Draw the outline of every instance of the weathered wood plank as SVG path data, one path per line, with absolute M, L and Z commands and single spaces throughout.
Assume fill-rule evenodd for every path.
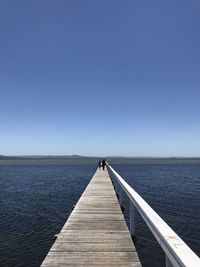
M 103 229 L 110 230 L 126 230 L 126 224 L 125 226 L 124 222 L 119 222 L 113 221 L 111 222 L 88 222 L 84 223 L 80 222 L 79 223 L 75 222 L 76 223 L 71 223 L 67 222 L 67 224 L 65 224 L 64 229 L 77 230 L 105 230 Z
M 56 266 L 68 266 L 72 267 L 79 266 L 89 267 L 96 266 L 113 267 L 111 266 L 122 267 L 141 267 L 139 259 L 131 238 L 121 210 L 111 181 L 107 170 L 97 170 L 95 174 L 66 222 L 58 236 L 50 251 L 43 262 L 41 266 L 55 267 Z
M 81 242 L 86 243 L 88 242 L 101 243 L 102 241 L 111 243 L 116 242 L 126 242 L 129 237 L 129 234 L 126 232 L 122 232 L 118 233 L 116 230 L 116 232 L 112 232 L 108 231 L 109 232 L 103 231 L 99 232 L 95 231 L 83 231 L 79 230 L 76 234 L 73 230 L 72 232 L 66 231 L 62 231 L 62 235 L 59 235 L 57 241 L 58 242 L 66 242 L 66 238 L 67 240 L 67 242 Z
M 85 243 L 79 242 L 59 242 L 59 240 L 56 242 L 55 242 L 51 249 L 52 252 L 56 251 L 65 252 L 72 252 L 76 251 L 83 252 L 106 252 L 104 251 L 113 252 L 129 252 L 134 251 L 132 244 L 129 243 L 131 242 L 114 242 L 110 243 L 102 241 L 101 243 L 96 243 L 92 241 L 90 243 L 84 242 Z
M 80 264 L 80 266 L 103 266 L 101 265 L 108 266 L 120 266 L 134 266 L 141 267 L 140 263 L 137 260 L 137 256 L 136 252 L 80 252 L 74 253 L 66 252 L 63 256 L 63 252 L 50 252 L 46 261 L 42 266 L 60 266 L 61 263 L 63 266 L 73 266 L 73 264 L 77 265 Z M 71 265 L 64 265 L 66 262 Z M 52 265 L 56 263 L 58 265 Z

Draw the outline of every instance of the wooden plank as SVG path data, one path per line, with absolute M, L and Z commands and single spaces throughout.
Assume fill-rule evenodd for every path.
M 64 229 L 77 230 L 112 230 L 126 230 L 127 228 L 124 222 L 116 222 L 114 221 L 110 222 L 105 221 L 101 222 L 91 222 L 81 223 L 83 222 L 77 223 L 69 223 L 65 224 Z
M 137 256 L 136 252 L 87 252 L 65 253 L 63 256 L 63 252 L 50 252 L 47 259 L 43 264 L 42 266 L 82 266 L 86 267 L 91 266 L 89 267 L 96 266 L 103 266 L 107 267 L 111 266 L 124 267 L 141 267 L 140 262 L 138 261 L 132 261 L 133 257 L 137 257 Z
M 114 266 L 119 267 L 141 267 L 141 265 L 122 213 L 111 181 L 107 170 L 97 170 L 95 174 L 85 190 L 61 231 L 41 266 L 46 266 L 50 267 L 59 266 L 79 267 L 83 266 L 86 267 L 99 266 L 110 267 Z

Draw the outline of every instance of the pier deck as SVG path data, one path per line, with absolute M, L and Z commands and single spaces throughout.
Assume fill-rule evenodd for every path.
M 119 267 L 141 267 L 141 265 L 121 210 L 112 184 L 107 170 L 97 170 L 75 207 L 45 259 L 41 266 L 44 267 L 51 266 L 86 267 L 99 266 L 110 267 L 114 266 Z

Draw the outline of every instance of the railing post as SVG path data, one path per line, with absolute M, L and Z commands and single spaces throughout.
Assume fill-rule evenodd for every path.
M 113 185 L 116 193 L 117 190 L 116 187 L 117 182 L 115 177 L 113 178 L 112 179 Z
M 118 194 L 118 180 L 117 182 L 116 178 L 114 178 L 114 186 L 116 194 Z
M 122 208 L 123 205 L 123 190 L 121 186 L 120 185 L 119 192 L 119 203 Z
M 116 191 L 118 198 L 119 196 L 120 186 L 118 181 L 116 181 Z
M 116 181 L 116 193 L 119 200 L 120 200 L 120 196 L 121 192 L 122 188 L 121 190 L 121 186 L 117 180 Z
M 135 236 L 135 207 L 133 203 L 132 203 L 130 199 L 130 232 L 131 236 Z
M 166 267 L 173 267 L 172 263 L 171 262 L 167 256 L 168 255 L 165 255 Z

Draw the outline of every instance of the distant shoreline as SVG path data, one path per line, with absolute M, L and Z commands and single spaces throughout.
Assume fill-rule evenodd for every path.
M 95 157 L 83 156 L 74 155 L 70 156 L 0 156 L 0 165 L 44 165 L 42 164 L 54 165 L 59 164 L 57 165 L 82 164 L 90 164 L 97 165 L 100 157 Z M 200 164 L 200 157 L 145 157 L 106 157 L 107 162 L 112 165 L 113 164 Z
M 92 156 L 74 155 L 15 155 L 17 156 L 11 155 L 0 155 L 0 160 L 5 159 L 46 159 L 78 159 L 82 158 L 87 159 L 102 158 L 102 156 Z M 194 157 L 176 156 L 161 157 L 151 156 L 153 157 L 149 156 L 105 156 L 106 158 L 117 159 L 200 159 L 200 155 L 199 157 L 192 156 Z

